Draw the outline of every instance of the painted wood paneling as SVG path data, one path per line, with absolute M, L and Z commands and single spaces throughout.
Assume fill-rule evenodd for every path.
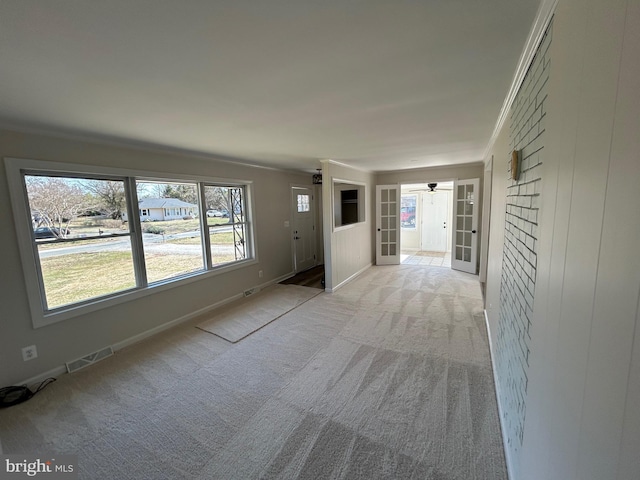
M 595 12 L 606 31 L 618 33 L 607 38 L 611 44 L 601 55 L 610 55 L 610 75 L 616 77 L 607 79 L 616 96 L 612 126 L 610 154 L 607 164 L 608 176 L 600 177 L 600 189 L 606 189 L 601 235 L 601 242 L 592 317 L 583 413 L 581 422 L 577 478 L 582 480 L 611 478 L 618 468 L 621 433 L 624 427 L 625 408 L 633 347 L 633 341 L 640 290 L 640 256 L 638 252 L 640 233 L 640 218 L 637 201 L 632 200 L 640 182 L 640 95 L 640 55 L 637 49 L 640 43 L 637 1 L 635 11 L 625 11 L 628 1 L 619 1 L 613 11 L 611 3 Z M 640 416 L 636 405 L 626 404 L 627 409 L 634 409 L 636 417 Z M 601 39 L 601 48 L 608 44 Z M 621 52 L 621 57 L 614 53 Z
M 640 330 L 638 310 L 640 291 L 640 257 L 636 254 L 640 241 L 640 222 L 635 195 L 640 178 L 640 101 L 637 93 L 640 89 L 640 0 L 560 0 L 555 14 L 549 92 L 547 154 L 543 163 L 538 262 L 524 436 L 518 471 L 511 480 L 638 479 L 640 442 Z M 499 202 L 493 202 L 487 276 L 487 317 L 490 328 L 494 327 L 497 273 L 502 257 L 497 249 L 503 240 L 495 231 L 503 221 L 495 207 Z M 494 160 L 494 183 L 499 180 Z

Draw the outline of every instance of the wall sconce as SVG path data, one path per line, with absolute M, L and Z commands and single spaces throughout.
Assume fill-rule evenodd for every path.
M 510 178 L 517 182 L 519 178 L 521 154 L 522 150 L 513 150 L 512 152 L 510 166 Z

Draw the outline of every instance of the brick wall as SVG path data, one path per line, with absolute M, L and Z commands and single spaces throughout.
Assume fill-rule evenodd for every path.
M 547 88 L 550 66 L 549 51 L 552 35 L 552 22 L 546 32 L 511 109 L 510 118 L 510 151 L 505 154 L 504 176 L 510 177 L 511 150 L 522 150 L 519 181 L 509 180 L 506 192 L 506 205 L 503 260 L 500 293 L 500 305 L 495 356 L 497 379 L 502 410 L 502 420 L 513 474 L 517 476 L 519 451 L 522 445 L 526 406 L 527 374 L 529 363 L 530 328 L 533 317 L 533 303 L 536 277 L 539 197 L 541 189 L 541 166 L 544 156 L 544 148 Z

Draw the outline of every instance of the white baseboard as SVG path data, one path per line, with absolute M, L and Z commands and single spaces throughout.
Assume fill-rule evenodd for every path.
M 179 325 L 208 312 L 212 311 L 238 299 L 243 298 L 243 292 L 242 292 L 190 313 L 170 321 L 111 345 L 114 352 L 139 342 L 159 333 Z M 50 377 L 56 377 L 68 372 L 65 365 L 61 365 L 50 370 L 34 376 L 16 384 L 17 385 L 31 385 L 39 383 Z M 296 274 L 291 272 L 274 279 L 253 287 L 261 290 L 271 285 L 275 284 L 292 277 Z M 109 346 L 105 345 L 103 348 Z
M 325 292 L 332 293 L 334 292 L 354 279 L 360 275 L 365 271 L 374 265 L 370 263 L 364 267 L 333 288 L 325 288 Z
M 124 348 L 139 342 L 145 339 L 183 323 L 222 306 L 226 304 L 244 297 L 243 293 L 239 293 L 208 306 L 195 311 L 165 323 L 116 343 L 112 345 L 114 352 L 118 351 Z
M 494 351 L 489 321 L 486 309 L 483 311 L 484 315 L 489 345 L 492 368 L 498 408 L 498 413 L 501 430 L 503 444 L 503 448 L 505 456 L 507 469 L 508 479 L 514 479 L 513 473 L 512 460 L 507 445 L 508 445 L 506 432 L 506 428 L 503 422 L 503 409 L 501 401 L 500 389 L 500 385 L 498 381 Z

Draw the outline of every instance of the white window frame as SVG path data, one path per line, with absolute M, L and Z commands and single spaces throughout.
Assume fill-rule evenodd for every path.
M 75 164 L 16 158 L 4 158 L 15 225 L 31 314 L 33 327 L 38 328 L 156 293 L 258 263 L 254 231 L 254 219 L 253 182 L 248 180 L 154 172 L 79 164 Z M 37 173 L 41 175 L 71 176 L 114 177 L 124 178 L 134 194 L 130 199 L 134 204 L 128 203 L 127 208 L 133 258 L 144 258 L 142 247 L 140 217 L 132 213 L 139 213 L 135 191 L 135 179 L 153 179 L 161 182 L 174 183 L 178 181 L 195 182 L 199 184 L 215 184 L 223 186 L 243 186 L 245 194 L 244 202 L 247 228 L 245 249 L 247 259 L 213 266 L 205 261 L 205 269 L 150 285 L 146 284 L 146 274 L 142 279 L 136 278 L 138 284 L 135 288 L 68 305 L 50 310 L 44 308 L 42 280 L 36 250 L 34 246 L 33 228 L 23 173 Z M 206 208 L 199 204 L 199 217 L 201 222 L 206 222 Z

